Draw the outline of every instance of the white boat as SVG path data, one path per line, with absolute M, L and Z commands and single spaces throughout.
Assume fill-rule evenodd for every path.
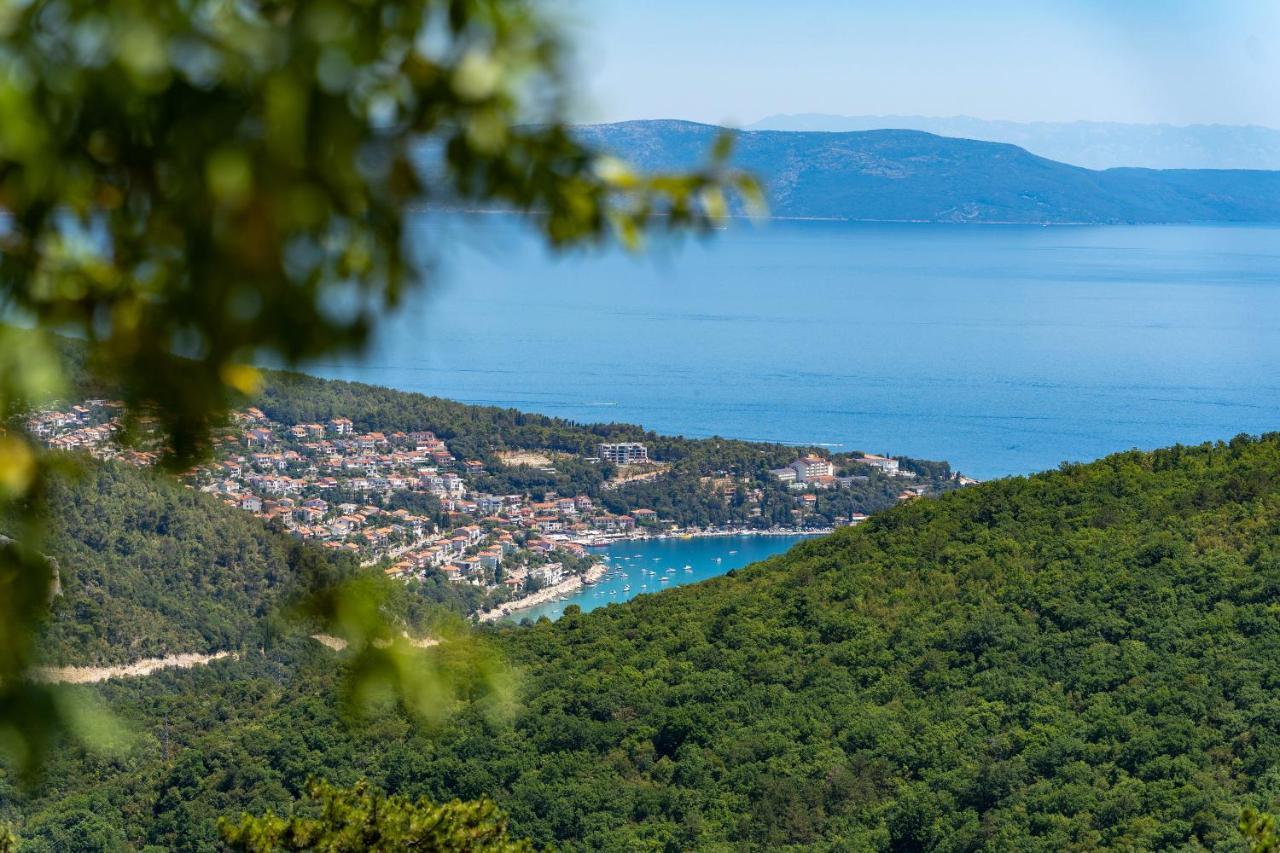
M 664 584 L 669 582 L 669 578 L 665 577 L 662 577 L 660 582 Z
M 623 592 L 627 592 L 631 590 L 631 586 L 628 584 L 623 587 Z

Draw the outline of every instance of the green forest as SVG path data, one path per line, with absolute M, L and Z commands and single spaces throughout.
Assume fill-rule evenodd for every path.
M 492 799 L 509 817 L 512 837 L 570 849 L 815 848 L 861 850 L 1244 849 L 1237 826 L 1242 807 L 1270 807 L 1280 795 L 1280 549 L 1280 435 L 1202 446 L 1127 453 L 1026 478 L 1011 478 L 912 502 L 730 576 L 551 622 L 481 632 L 519 673 L 513 697 L 462 677 L 459 705 L 442 721 L 426 727 L 388 707 L 353 722 L 344 712 L 341 656 L 301 636 L 285 635 L 239 660 L 92 687 L 136 733 L 130 752 L 108 758 L 65 748 L 33 788 L 0 780 L 0 812 L 29 849 L 219 849 L 218 818 L 305 808 L 308 779 L 346 786 L 365 778 L 374 788 L 405 797 Z M 422 652 L 449 661 L 451 643 Z
M 46 664 L 79 666 L 121 663 L 178 653 L 206 653 L 261 648 L 277 630 L 291 603 L 320 583 L 350 577 L 358 571 L 353 557 L 320 549 L 265 526 L 258 519 L 186 487 L 164 474 L 119 463 L 95 462 L 84 457 L 74 469 L 50 481 L 44 549 L 57 560 L 62 591 L 53 601 L 41 640 L 41 658 Z M 471 611 L 483 597 L 483 590 L 450 583 L 437 571 L 422 580 L 394 587 L 401 610 L 419 615 L 432 607 L 462 616 Z

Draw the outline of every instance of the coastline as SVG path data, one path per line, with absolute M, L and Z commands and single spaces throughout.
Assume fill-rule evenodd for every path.
M 490 610 L 475 614 L 479 623 L 494 622 L 519 611 L 548 603 L 562 596 L 576 591 L 585 585 L 597 582 L 608 572 L 609 567 L 606 563 L 594 566 L 583 576 L 576 575 L 524 597 L 506 602 Z M 605 542 L 572 540 L 587 547 L 602 548 L 622 542 L 728 537 L 735 536 L 818 536 L 830 534 L 835 528 L 805 529 L 771 528 L 764 529 L 724 529 L 674 534 L 668 533 L 617 536 Z
M 653 534 L 639 533 L 591 537 L 569 540 L 585 547 L 604 548 L 621 542 L 636 541 L 656 541 L 674 539 L 693 539 L 738 536 L 819 536 L 832 534 L 836 528 L 771 528 L 767 529 L 739 528 L 730 528 L 692 531 L 677 533 L 666 532 Z
M 607 566 L 600 564 L 590 568 L 584 576 L 574 575 L 555 584 L 544 588 L 524 597 L 507 602 L 477 615 L 477 621 L 483 623 L 496 621 L 516 611 L 533 607 L 554 600 L 560 596 L 577 590 L 587 583 L 595 583 L 607 573 Z

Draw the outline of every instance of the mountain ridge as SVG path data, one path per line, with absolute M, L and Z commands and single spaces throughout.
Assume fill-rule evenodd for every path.
M 746 129 L 838 132 L 889 128 L 914 129 L 946 136 L 1013 143 L 1050 159 L 1094 169 L 1128 166 L 1153 168 L 1280 169 L 1280 129 L 1255 124 L 1240 125 L 1213 123 L 1178 125 L 1167 123 L 1147 124 L 1081 120 L 1070 122 L 1039 121 L 1027 122 L 979 119 L 971 116 L 873 115 L 838 115 L 818 113 L 774 114 L 747 125 Z
M 1151 224 L 1209 222 L 1280 222 L 1280 172 L 1261 170 L 1157 170 L 1125 167 L 1098 171 L 1049 160 L 1012 144 L 951 138 L 914 130 L 887 130 L 836 132 L 728 130 L 716 126 L 675 120 L 647 120 L 577 127 L 581 138 L 646 170 L 689 169 L 701 164 L 717 136 L 728 131 L 735 141 L 732 163 L 756 173 L 764 183 L 771 215 L 780 218 L 820 218 L 879 221 L 1038 224 Z

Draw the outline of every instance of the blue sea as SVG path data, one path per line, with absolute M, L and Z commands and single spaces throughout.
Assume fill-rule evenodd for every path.
M 310 365 L 309 371 L 473 402 L 507 406 L 585 421 L 635 422 L 664 433 L 761 439 L 950 460 L 957 469 L 982 479 L 1027 472 L 1130 448 L 1196 442 L 1280 428 L 1280 228 L 1220 226 L 1042 227 L 796 222 L 736 224 L 705 239 L 657 240 L 643 257 L 612 249 L 553 256 L 513 217 L 496 216 L 423 217 L 410 230 L 415 249 L 436 261 L 396 316 L 382 327 L 365 358 Z
M 737 536 L 697 537 L 689 539 L 653 539 L 618 543 L 592 552 L 605 557 L 609 572 L 598 584 L 581 589 L 564 600 L 512 612 L 504 621 L 517 622 L 527 619 L 534 621 L 544 616 L 554 620 L 560 617 L 567 606 L 578 605 L 584 612 L 645 594 L 649 594 L 706 579 L 783 552 L 806 536 L 741 535 Z

